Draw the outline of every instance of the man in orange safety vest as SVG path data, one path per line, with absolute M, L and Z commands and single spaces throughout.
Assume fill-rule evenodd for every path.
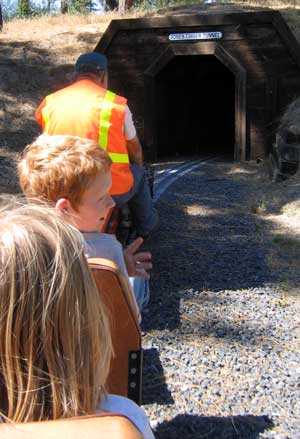
M 108 82 L 107 59 L 105 55 L 95 52 L 80 55 L 75 65 L 75 83 L 45 97 L 35 113 L 37 122 L 41 125 L 43 132 L 51 135 L 66 134 L 92 139 L 97 141 L 101 147 L 107 151 L 113 163 L 111 168 L 112 176 L 112 183 L 111 194 L 118 207 L 122 207 L 127 202 L 129 206 L 138 236 L 147 237 L 158 225 L 158 214 L 153 205 L 149 187 L 143 166 L 143 153 L 126 99 L 107 89 Z

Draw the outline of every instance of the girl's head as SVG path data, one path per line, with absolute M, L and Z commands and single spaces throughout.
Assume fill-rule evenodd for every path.
M 12 203 L 2 202 L 0 208 L 0 406 L 0 412 L 5 417 L 18 422 L 22 422 L 75 416 L 95 412 L 96 404 L 107 377 L 112 351 L 112 347 L 108 321 L 105 310 L 85 259 L 81 235 L 69 225 L 59 218 L 55 211 L 46 206 L 27 204 L 19 201 Z

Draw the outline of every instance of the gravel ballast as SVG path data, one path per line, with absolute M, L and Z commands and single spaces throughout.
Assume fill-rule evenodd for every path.
M 283 439 L 300 437 L 300 300 L 294 289 L 292 294 L 283 282 L 288 275 L 290 284 L 299 285 L 299 270 L 283 272 L 285 265 L 278 264 L 281 270 L 275 268 L 274 253 L 284 258 L 284 252 L 274 252 L 274 226 L 262 216 L 252 213 L 247 202 L 251 188 L 247 181 L 227 172 L 228 165 L 208 163 L 186 175 L 170 186 L 157 203 L 161 219 L 161 227 L 149 244 L 153 254 L 154 262 L 151 285 L 151 302 L 143 317 L 144 376 L 143 381 L 143 405 L 149 417 L 157 439 L 174 438 L 270 438 Z M 285 250 L 288 258 L 289 248 Z

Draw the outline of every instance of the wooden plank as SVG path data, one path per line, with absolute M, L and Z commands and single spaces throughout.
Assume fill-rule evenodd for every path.
M 249 133 L 251 148 L 249 159 L 255 159 L 259 157 L 264 157 L 266 154 L 268 146 L 268 140 L 264 114 L 260 119 L 259 115 L 253 115 L 249 116 Z
M 278 112 L 281 113 L 285 110 L 286 106 L 290 103 L 300 95 L 300 78 L 296 77 L 288 77 L 290 76 L 284 77 L 284 76 L 279 79 L 278 84 L 279 82 L 278 89 Z
M 285 48 L 274 47 L 256 48 L 247 43 L 241 42 L 237 43 L 233 42 L 229 45 L 224 43 L 224 47 L 236 58 L 243 64 L 249 75 L 257 76 L 261 77 L 270 74 L 279 76 L 285 72 L 285 73 L 292 69 L 294 71 L 298 71 L 298 67 L 294 61 L 284 49 Z
M 269 72 L 274 75 L 278 76 L 290 70 L 298 71 L 298 67 L 288 55 L 279 47 L 272 47 L 261 49 L 257 49 L 248 44 L 241 43 L 237 44 L 233 43 L 227 44 L 224 41 L 223 47 L 235 58 L 244 65 L 249 75 L 262 76 Z M 117 69 L 118 72 L 121 65 L 126 65 L 126 71 L 131 68 L 136 69 L 137 73 L 139 69 L 143 71 L 149 68 L 155 58 L 156 58 L 166 50 L 166 47 L 155 47 L 147 56 L 144 52 L 141 57 L 136 52 L 133 58 L 130 50 L 126 51 L 121 47 L 110 60 L 109 67 L 110 71 Z M 213 55 L 215 49 L 221 43 L 212 43 L 207 42 L 203 43 L 198 43 L 191 45 L 168 45 L 170 51 L 170 59 L 174 56 L 179 56 L 200 55 L 209 54 Z
M 145 96 L 144 119 L 144 141 L 145 151 L 147 155 L 146 159 L 150 161 L 156 161 L 157 157 L 157 127 L 155 123 L 156 106 L 155 85 L 152 76 L 145 76 Z
M 171 46 L 163 52 L 162 53 L 158 52 L 154 60 L 149 64 L 145 70 L 145 75 L 153 77 L 165 67 L 174 57 L 174 51 Z
M 237 161 L 245 161 L 247 157 L 247 136 L 246 113 L 246 92 L 247 76 L 246 71 L 242 65 L 231 54 L 223 45 L 219 44 L 215 51 L 215 55 L 235 76 L 235 135 L 234 158 Z
M 253 41 L 246 42 L 242 41 L 238 41 L 225 42 L 224 39 L 223 46 L 245 65 L 248 73 L 262 77 L 269 72 L 279 75 L 291 68 L 290 63 L 295 68 L 295 64 L 286 52 L 278 44 L 265 47 L 258 49 Z M 141 70 L 145 70 L 149 67 L 146 62 L 152 63 L 155 56 L 157 57 L 158 52 L 162 53 L 165 49 L 164 45 L 141 45 L 137 44 L 133 49 L 129 42 L 128 36 L 123 36 L 126 42 L 127 46 L 117 39 L 117 48 L 110 58 L 110 71 L 121 68 L 118 65 L 126 64 L 128 70 L 133 59 L 136 71 Z M 187 43 L 185 42 L 181 44 L 167 44 L 166 46 L 170 47 L 175 51 L 177 56 L 184 55 L 213 54 L 213 49 L 207 49 L 210 44 L 213 48 L 220 43 L 200 42 Z M 114 66 L 114 59 L 116 63 Z M 111 67 L 113 63 L 113 69 Z
M 298 42 L 286 23 L 279 12 L 273 16 L 272 21 L 273 25 L 274 25 L 285 44 L 287 49 L 299 67 L 300 65 L 300 47 Z
M 270 77 L 267 81 L 265 89 L 266 99 L 265 97 L 266 103 L 266 111 L 268 115 L 268 120 L 269 122 L 273 121 L 277 113 L 278 109 L 277 110 L 278 89 L 278 79 L 274 77 Z
M 251 152 L 249 157 L 248 160 L 253 160 L 262 159 L 266 157 L 268 153 L 269 147 L 267 142 L 265 139 L 256 141 L 257 140 L 253 139 L 251 141 Z
M 118 29 L 128 30 L 152 28 L 151 29 L 163 28 L 191 26 L 210 26 L 235 24 L 266 23 L 272 23 L 274 15 L 278 15 L 276 11 L 264 10 L 266 11 L 254 12 L 238 12 L 206 14 L 207 13 L 199 14 L 192 14 L 172 15 L 161 17 L 130 19 L 111 20 L 116 23 Z
M 241 74 L 236 76 L 235 95 L 235 146 L 234 159 L 238 161 L 245 161 L 247 157 L 247 144 L 246 105 L 246 75 L 245 71 L 242 71 Z
M 247 92 L 247 102 L 248 108 L 252 107 L 259 106 L 263 107 L 265 104 L 265 77 L 260 83 L 256 83 L 258 82 L 250 79 L 253 79 L 248 77 Z
M 248 107 L 248 116 L 251 121 L 251 123 L 255 123 L 258 126 L 263 126 L 265 125 L 266 117 L 266 106 L 262 107 Z
M 125 31 L 118 31 L 112 44 L 114 47 L 113 54 L 117 51 L 121 52 L 128 51 L 136 56 L 145 52 L 150 52 L 162 45 L 171 45 L 175 47 L 185 46 L 186 47 L 196 44 L 205 44 L 210 40 L 196 40 L 170 41 L 169 38 L 170 33 L 178 33 L 178 28 L 169 28 L 171 29 L 145 30 L 133 31 L 129 32 Z M 222 44 L 226 41 L 243 41 L 248 44 L 251 41 L 250 47 L 281 47 L 282 43 L 276 31 L 270 26 L 263 28 L 256 27 L 253 36 L 247 36 L 247 33 L 242 25 L 236 25 L 234 31 L 232 26 L 229 33 L 225 27 L 222 27 L 223 37 L 221 40 L 215 40 L 216 43 L 220 42 Z M 192 29 L 190 26 L 179 30 L 184 33 L 195 32 L 210 32 L 215 31 L 215 28 L 209 27 Z M 107 56 L 111 56 L 112 52 L 109 50 L 106 51 Z M 244 31 L 239 30 L 240 26 Z
M 249 77 L 253 76 L 253 78 L 261 77 L 262 78 L 268 74 L 279 76 L 284 73 L 289 72 L 299 74 L 298 67 L 288 55 L 279 47 L 273 47 L 257 50 L 248 44 L 224 44 L 223 47 L 244 66 L 248 73 Z M 155 50 L 146 57 L 144 52 L 140 58 L 136 53 L 134 57 L 128 52 L 124 51 L 122 47 L 110 60 L 109 67 L 109 71 L 120 71 L 120 66 L 126 65 L 126 69 L 124 72 L 132 70 L 137 75 L 144 71 L 149 69 L 152 64 L 154 59 L 164 52 L 162 47 Z M 199 43 L 191 45 L 183 45 L 177 46 L 169 45 L 170 54 L 169 58 L 171 59 L 175 56 L 204 55 L 213 55 L 216 47 L 221 43 L 207 43 Z M 165 65 L 166 63 L 162 58 L 161 63 Z M 157 71 L 163 68 L 158 66 Z
M 180 28 L 198 26 L 214 26 L 216 31 L 218 26 L 235 24 L 268 23 L 272 23 L 274 14 L 278 11 L 261 11 L 259 12 L 228 13 L 204 14 L 183 15 L 173 16 L 135 19 L 117 20 L 112 20 L 110 24 L 97 45 L 94 50 L 105 53 L 108 47 L 114 39 L 116 33 L 121 30 L 131 31 L 141 29 L 177 28 L 180 33 Z
M 264 128 L 264 127 L 256 125 L 251 122 L 250 130 L 250 134 L 251 150 L 250 157 L 251 159 L 255 159 L 257 158 L 265 155 L 267 151 L 267 141 L 266 132 Z

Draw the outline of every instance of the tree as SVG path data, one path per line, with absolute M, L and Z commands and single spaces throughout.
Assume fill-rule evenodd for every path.
M 118 9 L 119 15 L 124 15 L 125 13 L 126 4 L 125 6 L 125 0 L 119 0 Z
M 30 16 L 30 12 L 31 12 L 30 8 L 30 4 L 29 0 L 19 0 L 18 7 L 19 11 L 19 16 L 22 17 L 26 17 Z
M 68 12 L 68 0 L 61 0 L 61 13 L 63 14 L 67 14 Z
M 73 12 L 75 11 L 81 13 L 91 12 L 98 9 L 99 5 L 96 0 L 68 0 L 70 1 L 69 6 L 69 12 Z
M 116 0 L 106 0 L 105 3 L 105 9 L 106 11 L 110 11 L 114 10 L 118 8 L 118 1 Z
M 105 10 L 109 11 L 117 9 L 122 16 L 124 12 L 129 10 L 135 3 L 138 4 L 142 3 L 141 0 L 140 1 L 128 0 L 119 0 L 121 1 L 115 0 L 106 0 L 105 3 Z M 125 4 L 125 8 L 124 10 L 124 6 Z
M 2 5 L 0 2 L 0 31 L 2 30 L 3 24 L 3 20 L 2 9 Z

